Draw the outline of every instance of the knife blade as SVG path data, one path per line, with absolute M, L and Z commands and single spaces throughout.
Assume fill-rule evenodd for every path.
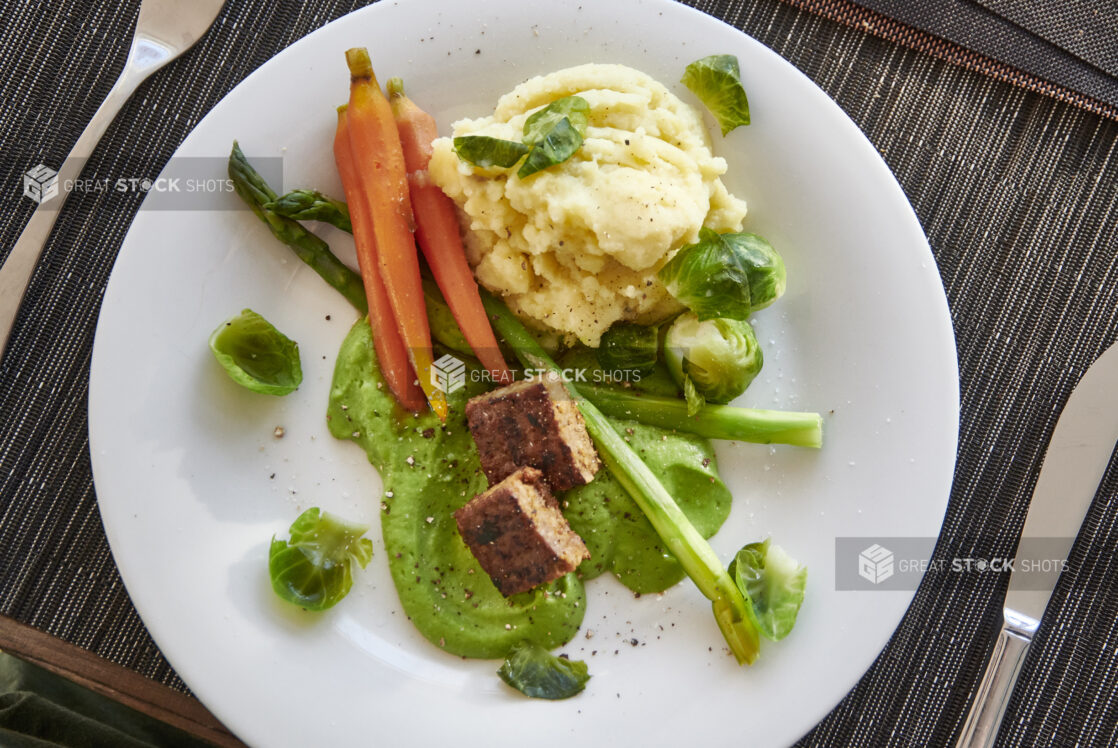
M 1015 558 L 1003 609 L 1003 622 L 996 644 L 956 747 L 975 748 L 992 746 L 1028 647 L 1041 622 L 1059 575 L 1051 574 L 1039 581 L 1033 570 L 1052 560 L 1066 560 L 1118 442 L 1118 344 L 1112 345 L 1092 364 L 1073 390 L 1058 419 L 1038 477 Z M 1044 543 L 1028 542 L 1043 537 Z

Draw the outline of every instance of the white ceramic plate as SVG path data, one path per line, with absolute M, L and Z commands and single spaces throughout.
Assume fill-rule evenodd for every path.
M 678 81 L 687 62 L 715 52 L 739 56 L 754 123 L 714 142 L 730 165 L 727 185 L 751 204 L 747 229 L 767 236 L 786 257 L 790 287 L 784 299 L 755 317 L 767 360 L 745 403 L 826 412 L 823 451 L 720 443 L 721 467 L 736 496 L 732 515 L 712 544 L 726 560 L 744 543 L 770 535 L 810 568 L 808 596 L 795 631 L 784 641 L 766 646 L 756 666 L 740 669 L 725 653 L 708 604 L 690 583 L 636 599 L 611 578 L 591 582 L 584 630 L 563 651 L 588 662 L 593 676 L 585 693 L 567 702 L 531 702 L 508 689 L 493 675 L 497 664 L 449 657 L 422 639 L 403 616 L 389 577 L 377 528 L 380 481 L 356 445 L 331 439 L 323 417 L 335 353 L 355 314 L 247 212 L 141 211 L 127 237 L 104 300 L 93 359 L 90 400 L 91 451 L 100 507 L 115 559 L 132 599 L 163 652 L 202 701 L 243 740 L 259 746 L 578 744 L 789 744 L 813 726 L 851 689 L 887 642 L 911 600 L 911 592 L 835 592 L 836 536 L 935 536 L 940 528 L 952 477 L 958 414 L 956 358 L 948 310 L 932 256 L 906 198 L 873 147 L 823 92 L 772 51 L 703 13 L 663 0 L 613 0 L 609 3 L 404 0 L 379 3 L 331 24 L 286 49 L 243 82 L 202 121 L 181 147 L 179 156 L 224 156 L 236 137 L 250 157 L 284 156 L 285 187 L 312 186 L 340 194 L 330 152 L 336 106 L 348 96 L 343 49 L 368 45 L 381 78 L 402 75 L 413 98 L 437 116 L 444 133 L 455 118 L 489 113 L 497 97 L 528 76 L 590 61 L 625 63 L 645 71 L 694 102 Z M 344 603 L 317 617 L 288 608 L 271 593 L 266 574 L 267 541 L 313 504 L 372 524 L 377 554 Z M 258 310 L 301 344 L 306 381 L 286 399 L 255 395 L 234 386 L 213 360 L 205 342 L 214 327 L 246 306 Z M 352 258 L 352 244 L 336 231 L 322 233 L 343 257 Z

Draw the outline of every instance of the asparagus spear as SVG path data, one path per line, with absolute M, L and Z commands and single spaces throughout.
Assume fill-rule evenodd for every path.
M 776 443 L 818 448 L 822 443 L 821 417 L 818 413 L 765 410 L 706 403 L 695 416 L 689 416 L 687 403 L 681 399 L 651 396 L 624 389 L 591 384 L 579 384 L 580 393 L 607 415 L 617 418 L 635 420 L 641 423 L 695 434 L 706 438 L 745 441 L 765 444 Z
M 236 192 L 268 226 L 274 236 L 292 248 L 296 255 L 339 292 L 362 314 L 367 314 L 368 306 L 361 277 L 337 258 L 323 240 L 308 231 L 295 221 L 269 210 L 266 206 L 276 200 L 277 195 L 246 159 L 238 143 L 234 141 L 228 164 L 228 172 Z
M 637 503 L 667 546 L 705 596 L 712 601 L 712 609 L 718 625 L 738 663 L 752 663 L 759 652 L 759 633 L 747 618 L 745 598 L 709 544 L 695 528 L 665 488 L 599 409 L 567 381 L 567 387 L 583 415 L 588 430 L 606 467 Z M 500 300 L 482 289 L 482 301 L 495 329 L 514 350 L 525 367 L 561 377 L 562 371 L 520 322 Z
M 343 231 L 352 234 L 353 230 L 348 207 L 344 202 L 331 198 L 316 190 L 299 189 L 287 193 L 267 203 L 263 207 L 281 216 L 295 220 L 315 220 L 328 223 Z

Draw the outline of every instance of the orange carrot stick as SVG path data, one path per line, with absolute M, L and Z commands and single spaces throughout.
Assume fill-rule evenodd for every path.
M 468 343 L 497 383 L 512 383 L 512 375 L 502 355 L 481 301 L 476 281 L 466 259 L 453 202 L 439 187 L 430 181 L 427 170 L 432 152 L 432 143 L 437 136 L 437 126 L 433 117 L 419 107 L 405 95 L 401 78 L 391 78 L 388 83 L 388 91 L 403 150 L 416 226 L 416 237 L 438 285 Z
M 350 210 L 358 262 L 369 304 L 369 320 L 379 365 L 391 391 L 404 407 L 414 412 L 423 411 L 426 402 L 423 392 L 415 382 L 415 376 L 396 322 L 380 272 L 376 248 L 372 240 L 371 221 L 351 154 L 346 107 L 338 107 L 338 123 L 333 146 L 336 164 Z
M 404 159 L 390 104 L 377 83 L 367 51 L 363 47 L 346 51 L 346 59 L 351 75 L 350 95 L 347 116 L 351 154 L 360 186 L 360 197 L 367 207 L 371 223 L 372 242 L 375 247 L 381 276 L 402 338 L 423 390 L 434 412 L 444 421 L 447 414 L 446 396 L 432 381 L 433 363 L 431 337 L 422 290 L 418 259 L 412 228 L 413 220 Z

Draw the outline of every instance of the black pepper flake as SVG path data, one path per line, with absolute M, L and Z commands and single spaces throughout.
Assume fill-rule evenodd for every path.
M 702 464 L 704 468 L 708 467 L 711 461 L 712 460 L 708 457 L 703 459 Z

